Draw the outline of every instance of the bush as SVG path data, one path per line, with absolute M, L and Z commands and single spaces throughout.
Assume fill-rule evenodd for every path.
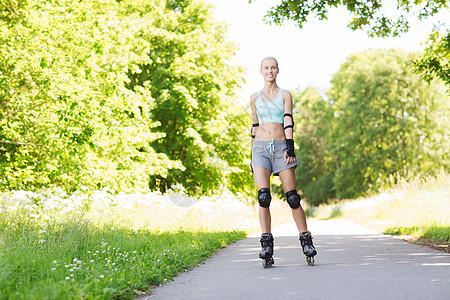
M 330 199 L 335 198 L 335 189 L 333 181 L 334 175 L 330 174 L 323 175 L 317 180 L 308 185 L 304 190 L 304 195 L 307 201 L 310 205 L 317 206 L 323 203 L 325 203 Z

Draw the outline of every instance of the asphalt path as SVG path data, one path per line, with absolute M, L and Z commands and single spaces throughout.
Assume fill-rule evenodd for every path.
M 314 238 L 314 243 L 318 252 L 314 266 L 308 266 L 298 241 L 298 234 L 293 223 L 286 224 L 273 230 L 275 242 L 275 266 L 264 270 L 258 257 L 260 248 L 258 236 L 251 236 L 233 244 L 215 254 L 203 264 L 188 272 L 181 274 L 164 286 L 154 288 L 151 295 L 139 298 L 140 300 L 171 299 L 302 299 L 429 299 L 450 299 L 450 254 L 445 253 L 422 246 L 408 243 L 399 239 L 372 231 L 346 220 L 329 220 L 325 221 L 310 221 L 309 226 Z

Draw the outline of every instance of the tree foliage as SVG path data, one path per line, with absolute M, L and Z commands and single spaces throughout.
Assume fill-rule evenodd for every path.
M 439 28 L 435 28 L 429 38 L 426 44 L 426 48 L 424 52 L 420 57 L 420 58 L 414 61 L 414 67 L 422 76 L 427 82 L 431 82 L 434 78 L 438 78 L 445 82 L 448 87 L 450 87 L 450 30 L 439 30 Z
M 409 30 L 409 22 L 408 18 L 413 17 L 422 20 L 432 17 L 442 10 L 449 7 L 450 1 L 443 0 L 427 1 L 423 0 L 415 1 L 409 1 L 397 0 L 393 9 L 392 4 L 381 0 L 358 1 L 354 0 L 329 0 L 323 1 L 301 0 L 280 0 L 279 4 L 275 6 L 267 13 L 266 17 L 268 21 L 280 25 L 287 20 L 293 20 L 301 29 L 308 20 L 309 15 L 311 14 L 321 20 L 326 20 L 330 9 L 338 7 L 345 7 L 352 14 L 352 18 L 349 22 L 348 27 L 353 30 L 356 30 L 368 28 L 368 32 L 370 36 L 386 37 L 387 36 L 397 36 Z
M 151 118 L 160 124 L 153 128 L 154 132 L 164 131 L 165 137 L 154 141 L 150 144 L 157 151 L 165 154 L 172 159 L 179 159 L 186 169 L 170 170 L 166 177 L 154 176 L 152 181 L 156 185 L 159 178 L 159 187 L 163 190 L 177 183 L 183 184 L 189 191 L 202 193 L 219 189 L 225 185 L 235 192 L 251 193 L 250 183 L 252 179 L 247 166 L 243 161 L 245 142 L 248 138 L 246 130 L 249 121 L 243 107 L 235 102 L 234 90 L 242 81 L 242 69 L 227 65 L 235 50 L 235 46 L 225 40 L 225 29 L 211 18 L 211 8 L 202 1 L 168 1 L 166 6 L 159 11 L 159 18 L 165 22 L 158 22 L 158 31 L 150 34 L 145 38 L 152 45 L 149 53 L 150 61 L 140 65 L 130 73 L 130 88 L 141 87 L 148 91 L 155 100 L 155 104 L 151 109 Z M 148 18 L 147 12 L 139 11 L 143 18 Z
M 320 93 L 317 89 L 312 88 L 308 88 L 302 91 L 298 91 L 293 94 L 295 102 L 295 143 L 299 145 L 298 166 L 296 169 L 296 181 L 309 203 L 314 204 L 318 204 L 334 197 L 334 187 L 332 177 L 335 171 L 333 158 L 327 144 L 331 130 L 333 115 L 333 111 L 331 105 Z
M 433 174 L 442 167 L 449 168 L 449 144 L 446 138 L 449 122 L 443 120 L 441 114 L 449 111 L 448 98 L 444 94 L 443 84 L 434 83 L 430 87 L 416 76 L 408 64 L 412 60 L 416 58 L 418 54 L 407 54 L 400 50 L 373 50 L 350 56 L 333 77 L 329 97 L 334 103 L 335 116 L 331 141 L 332 153 L 338 157 L 338 168 L 335 175 L 336 190 L 339 197 L 353 197 L 364 194 L 368 189 L 376 189 L 392 175 L 406 177 L 410 174 Z
M 339 198 L 351 198 L 363 195 L 369 190 L 376 190 L 393 178 L 422 174 L 435 174 L 442 169 L 448 170 L 450 163 L 450 123 L 447 116 L 450 112 L 450 99 L 445 93 L 445 86 L 440 82 L 434 81 L 429 85 L 422 81 L 412 70 L 410 62 L 418 57 L 417 53 L 408 54 L 401 50 L 371 50 L 351 55 L 334 75 L 326 98 L 320 97 L 318 93 L 310 89 L 293 95 L 299 110 L 298 124 L 295 137 L 299 145 L 299 167 L 296 172 L 298 182 L 307 200 L 313 204 L 319 204 L 335 196 Z
M 164 173 L 168 168 L 176 167 L 177 163 L 171 161 L 164 155 L 158 154 L 147 145 L 161 134 L 150 133 L 149 125 L 153 124 L 145 108 L 152 104 L 152 99 L 143 92 L 133 92 L 126 88 L 124 83 L 127 79 L 125 70 L 148 59 L 144 47 L 135 41 L 135 21 L 122 18 L 111 12 L 117 9 L 117 3 L 109 1 L 29 1 L 21 10 L 18 20 L 3 20 L 1 27 L 0 97 L 1 115 L 0 148 L 2 185 L 11 188 L 26 188 L 59 185 L 73 187 L 81 183 L 88 186 L 107 186 L 124 189 L 145 186 L 150 172 Z
M 321 20 L 326 20 L 331 9 L 338 7 L 343 7 L 352 15 L 347 26 L 352 30 L 367 30 L 369 37 L 379 37 L 398 36 L 409 31 L 411 19 L 425 20 L 431 18 L 440 12 L 449 8 L 450 1 L 444 0 L 426 0 L 408 1 L 400 0 L 392 2 L 379 0 L 360 1 L 352 0 L 328 0 L 324 1 L 302 0 L 280 0 L 279 4 L 270 9 L 265 17 L 268 22 L 280 25 L 287 20 L 293 20 L 301 29 L 311 15 Z M 436 23 L 433 31 L 428 38 L 428 46 L 424 55 L 416 61 L 416 69 L 423 74 L 424 78 L 428 81 L 434 78 L 441 78 L 450 88 L 449 73 L 450 67 L 449 58 L 450 48 L 449 44 L 450 36 L 447 24 Z
M 188 174 L 175 178 L 194 187 L 203 187 L 208 180 L 214 183 L 205 187 L 218 186 L 217 180 L 208 177 L 218 175 L 225 186 L 236 184 L 230 178 L 248 179 L 241 170 L 242 158 L 230 150 L 242 137 L 241 130 L 243 123 L 234 103 L 233 90 L 240 81 L 238 71 L 225 64 L 233 52 L 231 45 L 224 41 L 225 28 L 211 20 L 211 9 L 201 1 L 127 0 L 119 1 L 105 0 L 97 1 L 89 0 L 19 1 L 5 0 L 0 7 L 0 171 L 2 188 L 28 188 L 58 185 L 73 189 L 80 184 L 99 187 L 106 186 L 121 190 L 148 188 L 150 178 L 156 176 L 164 179 L 176 169 L 180 175 L 186 170 Z M 228 126 L 232 133 L 225 138 L 221 136 Z M 160 145 L 170 145 L 170 152 Z

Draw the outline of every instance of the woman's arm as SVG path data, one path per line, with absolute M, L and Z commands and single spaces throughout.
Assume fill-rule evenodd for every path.
M 293 128 L 294 124 L 293 119 L 293 102 L 291 93 L 288 91 L 283 91 L 284 111 L 284 116 L 283 120 L 284 128 L 286 139 L 293 139 Z
M 286 138 L 287 148 L 284 158 L 287 164 L 293 163 L 295 160 L 293 133 L 294 122 L 293 119 L 293 102 L 291 93 L 288 91 L 283 91 L 284 113 L 283 121 L 285 134 Z
M 252 113 L 252 127 L 251 131 L 252 139 L 252 145 L 258 131 L 259 127 L 259 122 L 256 111 L 256 105 L 257 93 L 254 93 L 250 98 L 250 105 Z

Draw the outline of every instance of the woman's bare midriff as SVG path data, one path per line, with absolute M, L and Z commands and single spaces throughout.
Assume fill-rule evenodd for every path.
M 277 140 L 285 140 L 286 138 L 283 127 L 284 126 L 280 123 L 272 122 L 268 122 L 266 123 L 260 124 L 256 135 L 255 140 L 260 141 L 271 141 L 272 139 Z

